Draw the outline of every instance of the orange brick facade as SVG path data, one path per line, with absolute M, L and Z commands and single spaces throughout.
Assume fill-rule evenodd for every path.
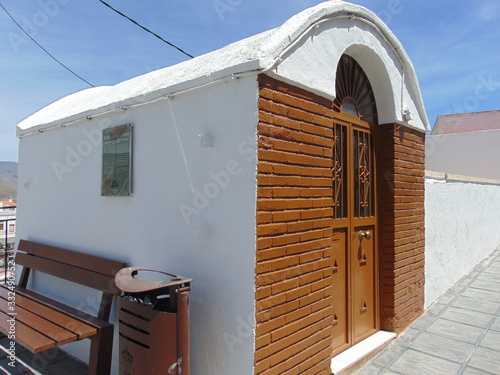
M 380 246 L 380 261 L 381 329 L 399 333 L 423 312 L 424 294 L 424 259 L 425 235 L 424 230 L 425 142 L 425 134 L 394 124 L 380 125 L 379 170 L 379 191 L 380 229 L 382 240 Z
M 332 215 L 332 161 L 334 105 L 331 101 L 261 74 L 259 100 L 256 285 L 256 322 L 255 375 L 330 374 L 332 334 Z M 398 331 L 418 316 L 423 306 L 423 202 L 424 197 L 423 134 L 387 125 L 380 128 L 379 174 L 380 258 L 380 271 L 381 329 Z
M 333 139 L 330 108 L 328 101 L 301 90 L 280 83 L 261 75 L 260 106 L 258 165 L 257 237 L 256 296 L 257 320 L 255 366 L 255 373 L 264 375 L 277 374 L 329 374 L 331 351 L 331 281 L 332 153 Z

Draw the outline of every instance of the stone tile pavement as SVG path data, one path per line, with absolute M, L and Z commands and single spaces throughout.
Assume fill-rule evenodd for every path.
M 430 308 L 401 335 L 368 362 L 354 372 L 355 375 L 500 375 L 500 248 L 474 269 L 471 273 L 439 299 Z
M 34 355 L 17 344 L 15 352 L 17 357 L 15 361 L 9 360 L 9 353 L 6 353 L 5 350 L 0 350 L 0 374 L 21 375 L 29 374 L 40 375 L 87 375 L 87 365 L 70 356 L 58 348 L 50 349 L 44 352 Z M 0 345 L 4 348 L 9 349 L 9 344 L 10 340 L 5 336 L 0 339 Z

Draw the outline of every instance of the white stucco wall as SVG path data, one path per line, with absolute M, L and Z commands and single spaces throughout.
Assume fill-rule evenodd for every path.
M 500 180 L 500 169 L 497 163 L 500 158 L 500 148 L 498 147 L 500 140 L 500 130 L 488 130 L 463 133 L 436 135 L 428 135 L 426 138 L 426 168 L 429 170 L 483 178 L 495 179 Z
M 253 368 L 254 336 L 254 298 L 256 163 L 257 81 L 255 76 L 224 82 L 180 94 L 171 100 L 174 118 L 167 99 L 90 119 L 84 119 L 66 127 L 28 135 L 20 139 L 18 238 L 24 238 L 126 261 L 130 265 L 162 270 L 194 279 L 190 293 L 191 309 L 191 344 L 192 374 L 217 375 L 250 374 Z M 104 197 L 100 196 L 101 172 L 101 128 L 128 123 L 134 124 L 133 157 L 133 197 Z M 76 287 L 67 296 L 67 301 L 84 308 L 95 307 L 95 294 Z M 53 287 L 62 284 L 47 277 L 36 277 L 36 287 L 60 296 Z M 88 344 L 76 343 L 69 352 L 86 360 Z M 199 135 L 209 134 L 213 137 L 213 148 L 201 147 Z M 195 209 L 198 213 L 182 216 L 179 204 Z M 113 373 L 118 373 L 118 354 L 115 346 Z
M 481 261 L 500 245 L 500 182 L 476 182 L 472 179 L 463 178 L 459 176 L 445 175 L 441 173 L 429 173 L 426 179 L 425 206 L 426 243 L 425 264 L 425 306 L 427 307 L 475 267 Z

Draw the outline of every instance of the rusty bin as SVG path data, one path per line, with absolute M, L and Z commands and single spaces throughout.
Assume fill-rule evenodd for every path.
M 130 267 L 119 270 L 114 281 L 123 294 L 118 300 L 119 314 L 119 375 L 190 375 L 189 342 L 189 304 L 188 293 L 192 280 L 168 273 L 136 267 Z M 141 280 L 143 274 L 147 274 L 148 278 L 161 278 L 156 281 Z

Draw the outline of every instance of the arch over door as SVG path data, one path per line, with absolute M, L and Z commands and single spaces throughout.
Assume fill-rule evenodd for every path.
M 352 346 L 379 330 L 378 251 L 376 164 L 374 141 L 374 133 L 377 120 L 376 102 L 370 82 L 360 66 L 351 56 L 343 55 L 337 68 L 336 85 L 337 96 L 334 102 L 338 115 L 334 119 L 333 166 L 332 180 L 333 194 L 333 275 L 332 279 L 333 287 L 332 305 L 333 309 L 333 351 L 334 355 Z

